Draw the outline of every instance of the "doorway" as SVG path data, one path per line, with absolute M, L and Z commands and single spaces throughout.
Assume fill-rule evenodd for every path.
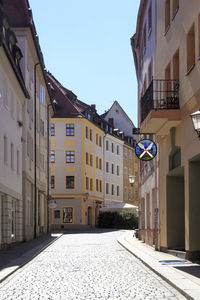
M 185 250 L 185 205 L 184 172 L 184 167 L 177 167 L 168 173 L 166 180 L 167 180 L 166 185 L 166 198 L 167 204 L 166 202 L 167 228 L 167 247 L 172 249 L 181 250 Z
M 89 206 L 88 209 L 88 225 L 92 225 L 92 207 Z

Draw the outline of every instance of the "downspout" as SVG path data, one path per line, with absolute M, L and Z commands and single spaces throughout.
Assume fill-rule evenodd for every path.
M 47 232 L 49 232 L 49 208 L 48 206 L 50 198 L 49 191 L 49 182 L 50 178 L 49 165 L 49 143 L 50 145 L 49 140 L 49 106 L 51 106 L 51 104 L 47 104 Z
M 36 132 L 37 126 L 37 114 L 36 105 L 37 101 L 36 96 L 36 67 L 41 63 L 37 62 L 34 66 L 34 163 L 35 161 L 34 166 L 34 239 L 36 239 L 37 235 L 37 136 Z

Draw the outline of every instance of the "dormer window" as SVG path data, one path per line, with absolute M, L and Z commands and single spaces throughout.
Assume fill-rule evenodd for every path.
M 88 113 L 87 117 L 89 121 L 90 120 L 92 119 L 90 114 Z
M 112 127 L 110 127 L 110 132 L 112 135 L 113 132 Z
M 108 132 L 109 126 L 108 128 L 108 124 L 107 126 L 106 124 L 105 131 Z
M 101 122 L 100 126 L 103 130 L 103 122 Z

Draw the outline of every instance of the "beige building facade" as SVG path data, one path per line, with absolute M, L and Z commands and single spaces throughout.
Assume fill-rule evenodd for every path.
M 142 133 L 149 132 L 156 134 L 159 145 L 159 173 L 160 191 L 159 195 L 160 239 L 159 245 L 162 250 L 171 249 L 186 251 L 186 257 L 190 260 L 199 260 L 200 254 L 200 249 L 198 228 L 199 220 L 198 214 L 199 208 L 198 193 L 199 163 L 199 140 L 194 129 L 191 121 L 190 114 L 198 110 L 200 106 L 199 95 L 200 91 L 199 86 L 199 64 L 200 42 L 200 4 L 198 0 L 190 2 L 185 0 L 179 1 L 155 1 L 157 14 L 154 20 L 156 31 L 155 68 L 156 77 L 161 82 L 160 99 L 156 93 L 154 86 L 151 95 L 151 103 L 145 112 L 144 105 L 140 106 L 144 113 L 140 128 Z
M 123 149 L 123 201 L 127 203 L 131 204 L 135 206 L 138 206 L 138 180 L 137 165 L 135 153 L 135 149 L 131 145 L 126 142 L 124 142 Z M 135 181 L 133 185 L 131 185 L 129 180 L 129 176 L 133 176 L 131 175 L 135 176 Z

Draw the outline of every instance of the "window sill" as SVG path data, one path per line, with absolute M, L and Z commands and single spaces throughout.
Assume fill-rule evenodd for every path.
M 176 16 L 179 9 L 179 7 L 177 7 L 173 15 L 171 20 L 173 21 L 175 17 Z
M 195 65 L 195 63 L 192 65 L 191 66 L 188 71 L 187 71 L 185 75 L 188 76 L 193 69 L 194 69 Z

